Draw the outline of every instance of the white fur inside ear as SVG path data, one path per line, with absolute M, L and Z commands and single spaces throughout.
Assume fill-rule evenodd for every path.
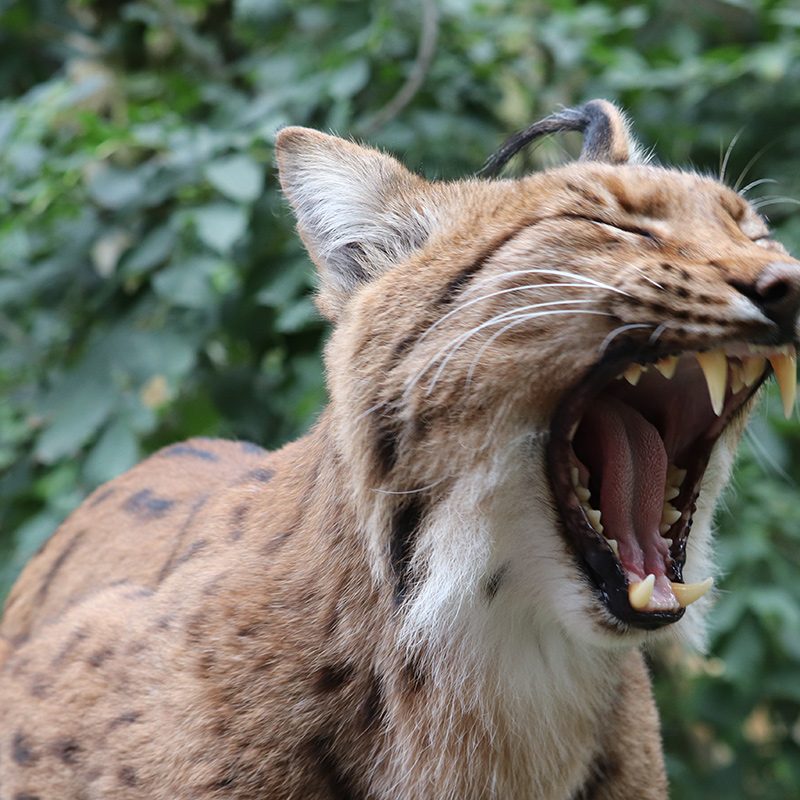
M 320 269 L 323 283 L 322 289 L 340 297 L 348 296 L 361 284 L 367 282 L 406 258 L 427 240 L 433 227 L 432 215 L 426 207 L 425 182 L 407 170 L 394 159 L 377 151 L 305 128 L 286 128 L 277 137 L 277 155 L 282 187 L 295 212 L 300 232 L 311 255 Z

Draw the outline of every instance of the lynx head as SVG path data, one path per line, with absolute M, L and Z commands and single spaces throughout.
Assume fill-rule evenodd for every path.
M 747 201 L 717 180 L 690 172 L 641 163 L 621 113 L 603 100 L 550 116 L 507 142 L 480 177 L 451 183 L 425 181 L 382 153 L 311 130 L 288 127 L 278 135 L 278 159 L 283 187 L 320 274 L 319 307 L 336 325 L 327 348 L 327 370 L 339 453 L 353 476 L 350 491 L 372 555 L 376 579 L 391 584 L 399 610 L 415 634 L 455 625 L 468 613 L 490 622 L 496 612 L 520 625 L 555 624 L 570 636 L 613 645 L 674 624 L 691 636 L 700 630 L 697 599 L 708 589 L 713 571 L 709 546 L 711 514 L 757 391 L 772 372 L 780 383 L 787 412 L 793 407 L 800 266 L 771 236 L 765 222 Z M 540 134 L 579 129 L 585 135 L 579 161 L 516 180 L 489 179 L 520 147 Z

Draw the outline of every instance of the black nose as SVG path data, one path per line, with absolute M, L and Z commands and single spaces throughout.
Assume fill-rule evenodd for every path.
M 773 262 L 765 267 L 752 283 L 736 282 L 732 285 L 746 296 L 771 320 L 778 326 L 785 335 L 793 337 L 800 309 L 800 264 L 785 262 Z

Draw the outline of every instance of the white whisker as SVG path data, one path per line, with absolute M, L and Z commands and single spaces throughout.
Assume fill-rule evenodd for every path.
M 398 490 L 376 489 L 371 490 L 377 493 L 387 495 L 407 495 L 426 491 L 435 487 L 452 476 L 446 475 L 425 486 L 414 489 L 406 490 Z
M 800 200 L 790 197 L 781 196 L 779 197 L 767 197 L 762 200 L 760 199 L 756 201 L 752 204 L 755 209 L 759 210 L 765 207 L 777 204 L 785 203 L 789 204 L 800 205 Z
M 454 315 L 458 312 L 482 301 L 490 299 L 493 297 L 509 293 L 526 290 L 548 289 L 564 287 L 577 288 L 588 288 L 586 282 L 580 283 L 559 283 L 537 284 L 527 284 L 522 286 L 508 287 L 471 300 L 450 311 L 428 327 L 424 333 L 420 336 L 418 341 L 422 341 L 427 335 L 446 320 Z
M 406 394 L 438 359 L 447 354 L 434 375 L 432 385 L 428 390 L 429 394 L 446 365 L 458 349 L 471 337 L 487 327 L 500 323 L 514 315 L 533 310 L 538 308 L 580 303 L 590 303 L 595 301 L 583 299 L 585 300 L 562 300 L 533 304 L 512 309 L 497 315 L 464 333 L 452 340 L 426 363 L 425 367 L 417 373 L 406 388 Z M 549 312 L 541 312 L 545 314 Z
M 473 377 L 474 370 L 484 353 L 491 345 L 494 341 L 510 329 L 542 315 L 538 314 L 528 314 L 522 315 L 506 325 L 499 331 L 495 332 L 482 346 L 471 363 L 470 367 L 467 374 L 466 384 L 469 385 Z M 563 314 L 567 313 L 587 315 L 606 316 L 610 317 L 615 315 L 608 312 L 585 310 L 565 311 L 544 312 L 554 314 Z
M 649 343 L 655 345 L 659 337 L 669 328 L 669 324 L 666 322 L 662 322 L 650 336 Z
M 744 130 L 743 126 L 735 135 L 731 141 L 727 149 L 721 164 L 719 179 L 720 183 L 724 183 L 726 171 L 728 165 L 729 159 L 736 144 Z
M 733 191 L 739 191 L 739 187 L 746 176 L 752 167 L 757 161 L 769 148 L 773 146 L 776 140 L 773 141 L 759 149 L 750 159 L 742 170 L 733 187 Z
M 582 281 L 589 285 L 594 287 L 608 290 L 627 297 L 632 295 L 616 287 L 601 282 L 580 274 L 566 271 L 542 268 L 530 268 L 530 269 L 510 271 L 496 276 L 490 276 L 472 285 L 465 290 L 464 294 L 467 294 L 475 290 L 479 287 L 509 277 L 532 274 L 542 274 L 559 276 Z
M 599 354 L 601 357 L 613 340 L 619 335 L 629 330 L 645 328 L 652 328 L 653 324 L 635 323 L 631 323 L 620 326 L 608 334 L 600 345 Z
M 776 179 L 766 178 L 761 178 L 763 179 L 755 180 L 748 184 L 739 191 L 739 195 L 743 196 L 750 190 L 755 187 L 759 185 L 770 183 L 775 184 L 779 183 Z

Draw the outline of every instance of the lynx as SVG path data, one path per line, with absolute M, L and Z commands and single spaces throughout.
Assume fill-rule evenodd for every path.
M 641 648 L 667 636 L 700 645 L 715 570 L 710 548 L 712 513 L 760 386 L 774 373 L 787 411 L 793 408 L 800 266 L 771 236 L 764 221 L 740 195 L 713 179 L 642 160 L 619 110 L 601 100 L 556 113 L 509 141 L 477 179 L 430 183 L 376 150 L 303 128 L 285 128 L 276 139 L 280 180 L 319 275 L 318 307 L 334 326 L 325 351 L 330 403 L 308 435 L 272 454 L 244 442 L 196 439 L 168 447 L 92 494 L 28 565 L 8 598 L 0 634 L 0 796 L 5 800 L 257 798 L 261 800 L 662 800 L 667 797 L 659 724 Z M 514 180 L 492 177 L 519 148 L 544 133 L 581 130 L 584 149 L 576 162 Z

